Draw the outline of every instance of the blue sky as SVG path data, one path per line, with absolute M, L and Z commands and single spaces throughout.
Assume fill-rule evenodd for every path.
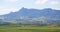
M 15 12 L 22 8 L 22 7 L 29 8 L 40 9 L 49 8 L 56 9 L 60 10 L 60 0 L 0 0 L 0 15 L 7 14 L 11 12 Z

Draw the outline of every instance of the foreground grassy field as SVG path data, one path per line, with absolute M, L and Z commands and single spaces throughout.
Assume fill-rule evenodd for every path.
M 60 28 L 54 28 L 42 27 L 31 27 L 27 26 L 25 27 L 21 27 L 11 26 L 0 26 L 0 32 L 60 32 Z

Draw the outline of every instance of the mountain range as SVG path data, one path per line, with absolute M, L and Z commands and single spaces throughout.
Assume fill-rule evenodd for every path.
M 2 15 L 0 15 L 0 19 L 7 20 L 8 22 L 8 20 L 12 21 L 10 20 L 15 20 L 22 23 L 24 22 L 25 23 L 33 21 L 33 22 L 38 21 L 36 23 L 39 21 L 43 21 L 45 24 L 45 22 L 52 23 L 56 22 L 59 23 L 60 21 L 60 10 L 53 9 L 49 8 L 41 9 L 28 9 L 23 7 L 23 8 L 16 12 L 12 12 L 8 14 Z

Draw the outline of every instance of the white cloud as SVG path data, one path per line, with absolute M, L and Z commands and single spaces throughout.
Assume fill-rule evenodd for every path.
M 38 0 L 34 2 L 36 3 L 34 4 L 44 4 L 49 0 Z
M 10 12 L 14 12 L 18 9 L 16 8 L 7 8 L 4 10 L 12 11 Z
M 1 6 L 0 9 L 5 8 Z
M 50 4 L 56 5 L 54 4 L 59 4 L 59 2 L 57 1 L 51 1 Z
M 14 12 L 18 10 L 17 8 L 13 8 L 5 7 L 1 6 L 0 9 L 0 15 L 5 14 L 12 12 Z
M 12 2 L 17 2 L 19 0 L 7 0 L 5 1 Z

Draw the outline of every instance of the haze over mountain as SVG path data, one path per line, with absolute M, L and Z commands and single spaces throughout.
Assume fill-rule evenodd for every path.
M 60 10 L 51 9 L 51 8 L 39 9 L 28 9 L 23 7 L 22 9 L 16 12 L 12 12 L 8 14 L 2 15 L 1 16 L 1 17 L 11 19 L 16 19 L 25 18 L 23 17 L 28 18 L 36 18 L 43 17 L 56 18 L 60 18 Z
M 50 24 L 51 22 L 53 23 L 57 21 L 59 24 L 60 18 L 60 10 L 53 9 L 49 8 L 41 9 L 28 9 L 23 7 L 23 8 L 16 12 L 12 12 L 8 14 L 2 15 L 0 15 L 0 19 L 9 20 L 17 20 L 18 22 L 22 21 L 22 23 L 25 22 L 26 23 L 30 21 L 34 21 L 32 22 L 36 21 L 44 21 L 42 22 L 48 21 Z M 38 22 L 34 22 L 36 23 Z M 54 22 L 52 22 L 52 21 L 53 21 Z

